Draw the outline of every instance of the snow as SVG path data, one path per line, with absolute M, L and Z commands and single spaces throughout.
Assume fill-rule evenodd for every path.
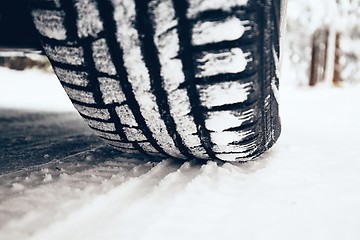
M 222 22 L 218 23 L 219 22 L 213 22 L 209 21 L 203 22 L 199 22 L 195 24 L 192 30 L 192 44 L 196 46 L 197 45 L 201 45 L 211 43 L 215 43 L 223 41 L 229 41 L 239 39 L 244 33 L 247 29 L 245 27 L 245 21 L 242 22 L 239 18 L 235 17 L 231 17 L 226 19 Z M 235 32 L 234 29 L 239 29 Z
M 237 238 L 250 239 L 360 239 L 360 183 L 359 179 L 360 165 L 359 157 L 360 109 L 357 104 L 360 100 L 360 86 L 345 86 L 339 89 L 321 85 L 317 88 L 296 87 L 285 83 L 281 89 L 280 94 L 283 132 L 281 138 L 274 148 L 255 161 L 244 163 L 231 163 L 222 164 L 210 162 L 203 165 L 194 162 L 182 164 L 168 160 L 160 162 L 115 156 L 98 158 L 94 150 L 68 156 L 67 160 L 52 160 L 47 163 L 0 175 L 0 239 L 221 239 Z M 53 75 L 33 70 L 18 72 L 0 68 L 0 113 L 6 113 L 5 109 L 24 109 L 28 112 L 56 111 L 60 119 L 62 112 L 72 111 L 76 120 L 76 114 Z
M 209 84 L 205 85 L 197 86 L 199 94 L 200 99 L 207 108 L 210 108 L 227 104 L 241 103 L 246 101 L 254 90 L 255 86 L 251 83 L 246 83 L 231 81 L 223 82 L 215 84 Z
M 179 163 L 169 159 L 159 162 L 154 159 L 145 159 L 119 155 L 95 137 L 80 119 L 54 75 L 36 70 L 16 71 L 0 68 L 0 240 L 25 239 L 147 239 L 275 239 L 279 240 L 302 239 L 360 239 L 360 150 L 359 146 L 360 124 L 360 85 L 348 83 L 341 87 L 332 87 L 328 83 L 312 88 L 305 87 L 307 72 L 310 33 L 319 25 L 330 23 L 335 1 L 291 0 L 288 5 L 289 30 L 299 33 L 286 36 L 293 53 L 285 52 L 279 99 L 282 122 L 282 135 L 274 147 L 255 161 L 243 163 Z M 213 7 L 212 1 L 192 1 L 204 8 Z M 33 147 L 33 152 L 21 148 L 24 144 L 35 145 L 40 138 L 42 145 Z M 54 157 L 50 152 L 51 146 L 67 152 Z M 222 126 L 208 121 L 207 126 L 220 130 Z M 229 7 L 246 3 L 242 1 L 229 1 Z M 87 84 L 79 74 L 77 81 L 80 85 Z M 13 163 L 19 156 L 24 158 L 18 163 Z M 62 27 L 60 14 L 57 29 Z M 62 150 L 59 146 L 70 146 L 74 147 Z M 4 159 L 12 155 L 18 154 L 12 159 Z M 61 30 L 57 38 L 63 38 Z M 235 123 L 243 119 L 231 119 Z M 124 98 L 120 95 L 113 98 Z
M 235 47 L 230 49 L 227 51 L 222 50 L 218 52 L 207 52 L 199 54 L 200 56 L 197 61 L 197 72 L 195 76 L 199 78 L 213 76 L 223 73 L 240 73 L 246 69 L 247 61 L 246 57 L 250 55 L 250 53 L 245 53 L 239 48 Z
M 63 90 L 61 90 L 61 86 L 55 75 L 51 75 L 45 72 L 34 69 L 21 72 L 12 70 L 6 68 L 0 67 L 0 108 L 15 109 L 26 109 L 38 111 L 48 111 L 55 112 L 74 111 L 70 101 Z M 55 92 L 50 90 L 55 89 Z

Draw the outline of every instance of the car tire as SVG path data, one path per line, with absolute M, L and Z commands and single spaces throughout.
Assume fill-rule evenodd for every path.
M 183 160 L 198 159 L 216 159 L 226 161 L 245 161 L 259 156 L 276 142 L 280 134 L 280 125 L 277 96 L 278 86 L 279 33 L 278 16 L 279 7 L 276 0 L 146 0 L 30 0 L 31 14 L 45 51 L 59 79 L 78 112 L 98 136 L 125 153 L 138 153 L 158 157 L 172 157 Z

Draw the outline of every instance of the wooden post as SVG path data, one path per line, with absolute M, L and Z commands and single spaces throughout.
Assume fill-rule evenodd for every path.
M 340 34 L 338 31 L 336 34 L 335 47 L 335 51 L 334 66 L 333 79 L 332 81 L 334 85 L 339 85 L 341 81 L 340 70 L 341 72 L 340 65 Z
M 329 35 L 329 32 L 327 28 L 321 28 L 316 31 L 313 35 L 312 42 L 312 54 L 311 59 L 310 72 L 309 85 L 311 86 L 315 86 L 318 82 L 323 81 L 324 81 L 325 77 L 326 66 L 327 58 L 327 47 L 328 49 L 327 43 Z
M 312 50 L 311 59 L 310 72 L 309 85 L 311 86 L 315 86 L 317 82 L 317 60 L 318 50 L 316 46 L 316 36 L 314 33 L 312 40 Z

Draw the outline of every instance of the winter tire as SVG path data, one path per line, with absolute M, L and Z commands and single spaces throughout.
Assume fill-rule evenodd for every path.
M 277 63 L 279 53 L 278 38 L 278 1 L 274 0 L 75 0 L 30 0 L 31 13 L 46 54 L 50 60 L 54 70 L 75 107 L 90 127 L 102 138 L 125 153 L 139 152 L 153 156 L 169 156 L 181 159 L 218 159 L 228 161 L 243 161 L 255 158 L 273 145 L 280 133 L 280 127 L 276 94 L 278 88 Z

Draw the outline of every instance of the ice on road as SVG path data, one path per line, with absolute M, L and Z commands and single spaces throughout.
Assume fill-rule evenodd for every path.
M 66 98 L 53 76 L 46 76 L 34 70 L 22 72 L 15 72 L 0 68 L 0 213 L 0 239 L 192 239 L 360 239 L 360 150 L 359 145 L 360 123 L 360 86 L 333 88 L 324 86 L 312 89 L 283 86 L 281 93 L 282 136 L 274 148 L 255 161 L 239 164 L 220 164 L 213 162 L 202 164 L 194 162 L 182 163 L 166 160 L 136 158 L 119 154 L 93 135 L 70 105 L 61 105 Z

